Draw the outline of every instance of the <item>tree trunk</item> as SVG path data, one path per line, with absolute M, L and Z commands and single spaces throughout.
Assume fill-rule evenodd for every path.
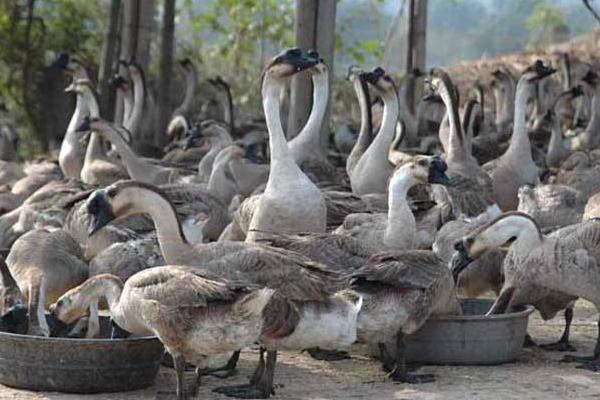
M 163 147 L 166 143 L 166 137 L 165 132 L 171 112 L 170 108 L 171 102 L 171 79 L 173 67 L 174 39 L 175 0 L 164 0 L 164 6 L 161 39 L 160 69 L 158 99 L 158 126 L 155 132 L 154 142 L 156 146 Z
M 108 27 L 106 34 L 102 52 L 102 60 L 99 71 L 99 76 L 100 104 L 102 115 L 106 118 L 112 120 L 114 109 L 114 91 L 110 90 L 109 82 L 114 70 L 114 59 L 117 40 L 119 16 L 121 5 L 121 0 L 111 0 L 109 15 Z
M 427 18 L 427 0 L 408 0 L 407 27 L 407 39 L 406 72 L 416 69 L 424 71 L 426 67 L 426 40 Z M 415 92 L 414 82 L 411 82 L 412 87 L 408 89 L 409 97 L 409 106 L 413 112 L 415 105 Z
M 330 68 L 330 81 L 333 74 L 333 59 L 336 5 L 336 0 L 296 0 L 295 40 L 296 46 L 304 50 L 316 49 Z M 308 73 L 302 73 L 294 76 L 292 80 L 290 106 L 287 129 L 288 139 L 297 135 L 306 122 L 312 106 L 312 85 Z M 327 144 L 329 129 L 329 105 L 328 110 L 324 118 L 322 128 L 322 143 Z

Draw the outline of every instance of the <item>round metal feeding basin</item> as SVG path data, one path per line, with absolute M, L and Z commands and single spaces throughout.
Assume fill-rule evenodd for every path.
M 407 360 L 414 362 L 430 364 L 476 365 L 497 364 L 514 361 L 521 353 L 527 329 L 529 315 L 535 310 L 530 305 L 521 311 L 489 316 L 484 315 L 490 308 L 494 301 L 485 299 L 463 299 L 461 302 L 463 310 L 463 316 L 432 317 L 417 332 L 407 337 Z
M 153 384 L 158 372 L 163 353 L 162 344 L 154 337 L 148 337 L 125 339 L 79 339 L 38 337 L 0 332 L 0 383 L 7 386 L 38 391 L 53 391 L 71 393 L 89 393 L 112 392 L 141 389 Z M 106 322 L 103 317 L 102 331 L 106 332 Z

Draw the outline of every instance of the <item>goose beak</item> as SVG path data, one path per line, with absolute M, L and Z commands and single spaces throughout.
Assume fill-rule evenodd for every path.
M 450 180 L 445 173 L 447 169 L 447 165 L 444 160 L 443 160 L 438 156 L 431 157 L 428 175 L 428 179 L 429 183 L 433 183 L 445 185 L 449 184 Z
M 77 91 L 76 90 L 75 85 L 75 83 L 72 83 L 64 89 L 64 92 L 68 93 L 73 92 Z
M 300 72 L 307 69 L 312 67 L 318 64 L 320 60 L 311 53 L 304 53 L 296 51 L 291 51 L 286 54 L 286 59 L 287 63 L 294 67 L 296 72 Z
M 469 255 L 462 241 L 455 243 L 455 251 L 450 262 L 451 268 L 452 273 L 455 284 L 458 282 L 458 278 L 460 274 L 473 260 Z
M 129 82 L 126 78 L 119 74 L 116 74 L 112 76 L 108 84 L 113 88 L 117 88 L 125 85 Z
M 366 80 L 369 83 L 373 85 L 377 85 L 378 82 L 380 78 L 381 78 L 385 75 L 385 71 L 381 68 L 377 67 L 370 72 L 363 72 L 363 73 L 359 75 Z
M 111 204 L 106 197 L 106 195 L 102 189 L 93 193 L 88 200 L 87 206 L 87 210 L 89 214 L 88 229 L 88 236 L 91 236 L 103 227 L 115 219 Z

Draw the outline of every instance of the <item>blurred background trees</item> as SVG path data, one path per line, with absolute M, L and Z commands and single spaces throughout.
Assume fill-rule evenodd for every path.
M 50 65 L 60 51 L 69 51 L 87 67 L 92 79 L 99 81 L 103 104 L 110 102 L 105 82 L 119 57 L 123 57 L 129 35 L 125 34 L 128 8 L 134 3 L 139 7 L 137 17 L 136 58 L 145 66 L 149 85 L 155 92 L 166 76 L 173 90 L 165 97 L 153 96 L 163 109 L 172 109 L 180 100 L 182 81 L 173 59 L 188 57 L 198 64 L 200 79 L 220 75 L 230 82 L 237 107 L 246 113 L 258 113 L 260 109 L 259 76 L 265 61 L 280 49 L 293 44 L 294 0 L 2 0 L 0 4 L 0 100 L 9 108 L 9 115 L 24 140 L 22 151 L 28 154 L 53 147 L 63 134 L 73 101 L 71 97 L 61 93 L 66 85 L 61 73 Z M 579 0 L 428 0 L 427 65 L 449 65 L 460 61 L 533 48 L 588 32 L 595 26 L 595 22 Z M 335 75 L 340 79 L 351 64 L 370 66 L 384 62 L 389 69 L 401 72 L 405 62 L 406 0 L 337 0 L 335 35 Z M 172 52 L 168 50 L 168 42 L 160 39 L 168 30 L 163 29 L 165 11 L 173 5 L 174 39 Z M 107 47 L 111 8 L 119 5 L 115 45 Z M 198 95 L 204 103 L 214 95 L 209 85 L 201 84 Z M 100 67 L 110 51 L 112 68 Z M 344 85 L 338 79 L 334 83 L 334 90 Z M 160 53 L 172 53 L 172 57 L 165 59 Z M 341 97 L 333 93 L 334 101 Z

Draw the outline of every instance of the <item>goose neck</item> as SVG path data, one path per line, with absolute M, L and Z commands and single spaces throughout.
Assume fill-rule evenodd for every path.
M 186 240 L 184 235 L 174 207 L 171 202 L 156 192 L 148 190 L 136 196 L 136 200 L 135 213 L 149 214 L 154 223 L 160 248 L 163 256 L 168 265 L 186 265 L 190 262 L 188 257 L 193 248 Z
M 361 117 L 361 122 L 359 134 L 354 148 L 357 148 L 363 151 L 367 148 L 372 138 L 372 118 L 371 114 L 370 101 L 368 97 L 368 88 L 366 82 L 358 77 L 354 78 L 354 88 L 358 99 Z
M 495 224 L 491 226 L 485 234 L 488 236 L 487 241 L 495 248 L 500 247 L 510 239 L 514 237 L 515 241 L 510 245 L 511 249 L 521 258 L 526 257 L 531 250 L 541 245 L 543 238 L 537 226 L 533 220 L 524 216 L 518 215 L 513 215 L 501 219 Z
M 155 168 L 154 166 L 138 157 L 130 146 L 125 141 L 115 128 L 107 125 L 97 130 L 99 134 L 100 134 L 114 146 L 119 154 L 126 168 L 128 173 L 132 179 L 149 183 L 147 177 Z
M 391 248 L 397 248 L 400 244 L 405 248 L 411 248 L 414 241 L 414 235 L 416 227 L 415 219 L 409 206 L 407 199 L 408 191 L 417 183 L 412 175 L 407 171 L 399 170 L 391 178 L 388 191 L 388 218 L 386 230 L 384 236 L 384 241 L 387 246 Z
M 525 78 L 521 78 L 517 86 L 514 117 L 513 131 L 510 142 L 508 152 L 520 154 L 528 154 L 531 158 L 531 147 L 528 135 L 527 122 L 526 124 L 527 102 L 531 85 Z
M 142 117 L 145 98 L 145 92 L 144 81 L 140 74 L 136 72 L 132 74 L 133 90 L 133 104 L 129 119 L 125 121 L 125 127 L 134 135 L 137 133 Z
M 311 112 L 305 125 L 297 136 L 290 144 L 294 142 L 305 143 L 314 148 L 320 150 L 320 133 L 323 120 L 327 108 L 329 92 L 329 88 L 328 73 L 326 69 L 320 72 L 312 75 L 313 89 L 313 100 Z
M 263 105 L 269 137 L 269 147 L 272 167 L 280 163 L 287 163 L 290 158 L 290 153 L 281 122 L 280 114 L 280 99 L 279 97 L 284 85 L 282 81 L 268 76 L 264 76 L 263 87 Z
M 197 73 L 195 67 L 191 67 L 187 72 L 185 77 L 186 83 L 186 89 L 183 102 L 179 107 L 178 110 L 180 110 L 180 114 L 184 115 L 188 113 L 191 109 L 192 104 L 195 92 L 197 85 Z
M 372 147 L 378 150 L 378 154 L 380 149 L 382 157 L 386 157 L 394 137 L 396 124 L 398 117 L 398 99 L 395 90 L 391 90 L 382 94 L 382 98 L 384 103 L 384 108 L 382 122 L 379 130 L 370 148 Z
M 440 86 L 440 95 L 446 107 L 450 133 L 448 139 L 448 150 L 447 157 L 449 162 L 454 162 L 465 159 L 465 149 L 464 138 L 462 128 L 458 114 L 458 107 L 455 99 L 450 92 L 450 88 L 443 83 Z

